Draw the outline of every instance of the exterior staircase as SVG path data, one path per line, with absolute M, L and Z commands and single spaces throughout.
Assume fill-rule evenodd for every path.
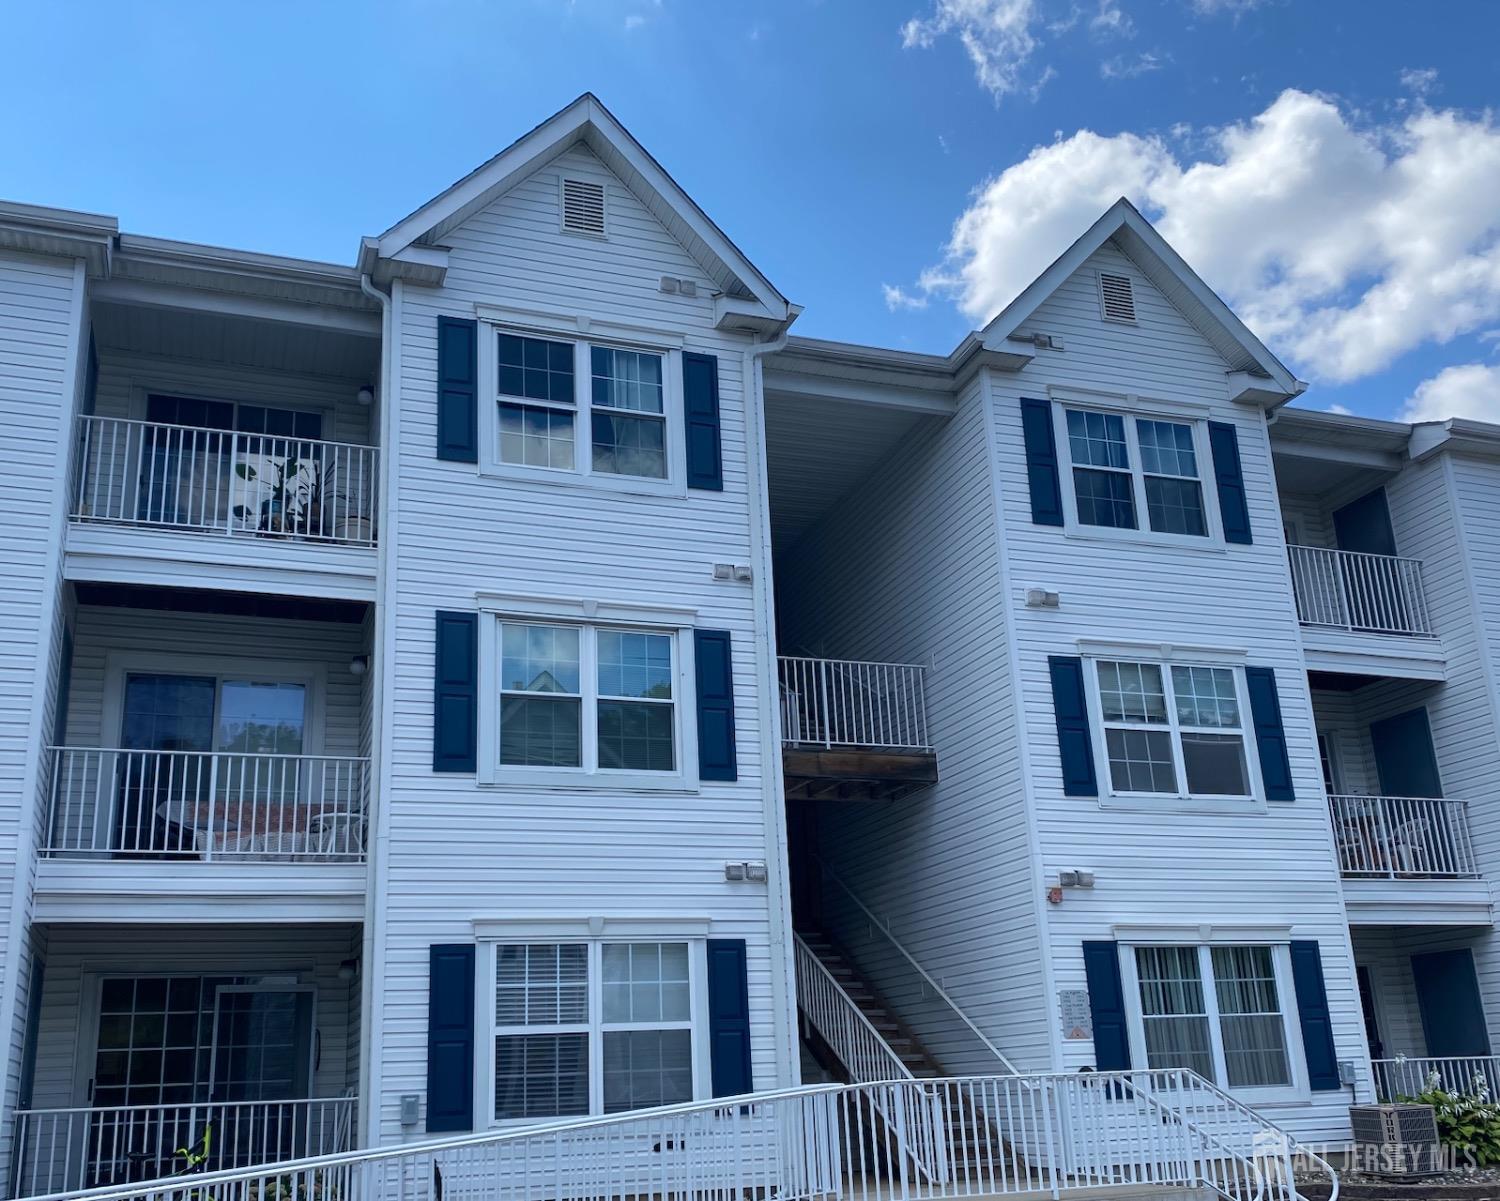
M 822 932 L 806 931 L 798 934 L 798 940 L 823 968 L 828 977 L 854 1006 L 891 1054 L 893 1068 L 898 1060 L 911 1078 L 934 1079 L 942 1075 L 941 1070 L 929 1053 L 905 1026 L 900 1022 L 844 953 Z M 854 1083 L 855 1066 L 843 1063 L 837 1047 L 820 1037 L 815 1042 L 814 1057 L 827 1069 L 841 1072 Z M 837 1061 L 837 1065 L 826 1062 L 830 1057 Z M 799 1005 L 803 993 L 799 988 Z M 882 1078 L 893 1078 L 887 1072 Z

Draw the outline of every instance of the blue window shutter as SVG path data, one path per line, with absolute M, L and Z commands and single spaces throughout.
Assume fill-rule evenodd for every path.
M 1033 524 L 1060 526 L 1064 524 L 1057 453 L 1051 408 L 1048 400 L 1026 398 L 1021 400 L 1022 425 L 1027 465 Z
M 714 781 L 736 781 L 737 777 L 731 638 L 729 631 L 695 630 L 694 636 L 699 768 L 700 779 Z
M 723 487 L 719 392 L 717 358 L 711 355 L 685 352 L 682 357 L 683 388 L 686 434 L 687 487 L 696 489 L 722 491 Z
M 1092 1024 L 1095 1053 L 1095 1068 L 1099 1071 L 1122 1071 L 1131 1069 L 1130 1046 L 1119 960 L 1118 944 L 1113 941 L 1084 941 L 1082 945 Z
M 473 1082 L 475 1063 L 475 946 L 469 943 L 430 946 L 427 1069 L 426 1128 L 429 1133 L 469 1131 L 474 1128 Z
M 438 316 L 438 378 L 437 457 L 443 460 L 477 463 L 477 321 Z
M 1241 464 L 1236 426 L 1228 423 L 1210 422 L 1208 426 L 1209 437 L 1221 517 L 1226 542 L 1249 545 L 1253 542 Z
M 741 1095 L 753 1091 L 751 1053 L 746 944 L 744 940 L 710 939 L 707 943 L 707 974 L 712 1095 L 716 1097 Z
M 1089 723 L 1082 660 L 1076 657 L 1052 656 L 1048 660 L 1052 686 L 1065 796 L 1097 796 L 1099 792 L 1094 761 L 1094 751 Z
M 440 612 L 436 614 L 435 637 L 433 755 L 433 771 L 438 772 L 475 772 L 477 763 L 478 617 L 476 613 Z
M 1267 799 L 1273 801 L 1294 801 L 1295 797 L 1274 669 L 1266 667 L 1246 666 L 1245 674 L 1260 765 Z
M 1311 1091 L 1330 1091 L 1342 1088 L 1322 968 L 1319 944 L 1315 941 L 1293 941 L 1289 944 L 1294 987 Z

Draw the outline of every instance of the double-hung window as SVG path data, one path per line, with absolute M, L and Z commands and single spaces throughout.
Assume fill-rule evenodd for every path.
M 1236 1089 L 1288 1088 L 1294 1084 L 1290 1023 L 1282 1001 L 1290 995 L 1284 947 L 1265 945 L 1155 945 L 1131 947 L 1139 1017 L 1135 1035 L 1148 1069 L 1187 1068 L 1221 1086 Z
M 492 779 L 521 778 L 565 784 L 572 778 L 588 776 L 615 781 L 637 778 L 669 784 L 682 778 L 688 756 L 682 704 L 687 666 L 682 661 L 682 631 L 501 616 L 492 625 L 496 685 L 486 711 L 493 713 Z
M 1110 411 L 1066 406 L 1062 411 L 1063 431 L 1072 474 L 1074 516 L 1078 525 L 1198 537 L 1210 537 L 1210 522 L 1201 475 L 1203 433 L 1199 422 L 1136 416 Z
M 1105 752 L 1112 794 L 1206 798 L 1242 798 L 1252 795 L 1251 769 L 1247 749 L 1241 671 L 1233 667 L 1099 659 L 1093 662 Z
M 501 331 L 494 334 L 495 426 L 495 458 L 501 466 L 665 482 L 671 476 L 672 440 L 670 427 L 673 396 L 669 387 L 668 352 Z
M 607 1113 L 692 1101 L 697 1094 L 698 1063 L 693 1026 L 696 1009 L 694 958 L 702 944 L 685 941 L 579 941 L 496 945 L 494 949 L 493 1119 L 502 1122 Z

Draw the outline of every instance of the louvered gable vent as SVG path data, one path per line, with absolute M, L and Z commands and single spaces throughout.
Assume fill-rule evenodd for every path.
M 1137 319 L 1131 277 L 1113 273 L 1101 272 L 1099 278 L 1102 314 L 1106 320 L 1134 323 Z
M 601 237 L 605 236 L 605 189 L 602 183 L 572 178 L 563 178 L 562 185 L 563 230 Z

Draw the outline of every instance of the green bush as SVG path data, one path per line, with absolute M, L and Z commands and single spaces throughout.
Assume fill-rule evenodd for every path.
M 1482 1167 L 1500 1163 L 1500 1105 L 1489 1098 L 1487 1090 L 1481 1083 L 1470 1092 L 1460 1093 L 1445 1091 L 1434 1077 L 1427 1080 L 1425 1090 L 1415 1097 L 1402 1099 L 1433 1106 L 1440 1140 L 1443 1145 L 1455 1152 L 1469 1157 L 1472 1162 Z

